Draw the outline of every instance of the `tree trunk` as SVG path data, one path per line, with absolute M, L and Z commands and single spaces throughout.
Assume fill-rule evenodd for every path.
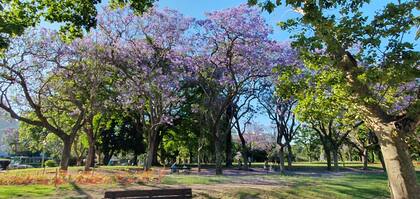
M 368 166 L 368 151 L 365 147 L 363 150 L 362 160 L 363 162 L 363 170 L 367 170 Z
M 333 155 L 334 171 L 338 171 L 339 170 L 338 157 L 338 149 L 333 149 L 332 153 Z
M 241 142 L 242 154 L 243 158 L 245 165 L 244 163 L 244 168 L 245 170 L 249 170 L 248 163 L 249 152 L 247 147 L 246 144 L 245 138 L 244 138 L 242 133 L 238 132 L 239 137 Z
M 292 159 L 293 157 L 292 148 L 290 144 L 287 145 L 288 151 L 288 160 L 287 158 L 288 164 L 288 169 L 291 169 L 292 165 Z
M 89 146 L 88 150 L 88 154 L 86 158 L 85 166 L 84 170 L 86 171 L 90 171 L 92 166 L 92 164 L 94 164 L 95 151 L 93 146 Z
M 284 174 L 285 167 L 284 162 L 285 164 L 284 157 L 284 147 L 280 147 L 279 152 L 279 170 L 281 174 Z
M 200 154 L 201 150 L 200 148 L 197 152 L 197 162 L 198 172 L 201 172 L 201 160 L 200 157 L 201 159 Z
M 160 164 L 158 160 L 158 148 L 160 144 L 162 138 L 159 132 L 158 132 L 156 136 L 155 141 L 153 153 L 153 156 L 152 165 L 156 166 L 160 166 Z
M 372 149 L 371 154 L 372 158 L 370 162 L 373 164 L 375 163 L 375 155 L 373 150 Z
M 86 131 L 88 142 L 89 147 L 88 150 L 88 154 L 86 159 L 85 166 L 84 170 L 86 171 L 90 171 L 91 166 L 94 164 L 95 156 L 95 142 L 94 138 L 93 129 L 91 128 L 87 128 Z
M 67 138 L 63 140 L 63 149 L 61 157 L 60 166 L 60 170 L 68 170 L 69 162 L 71 156 L 71 152 L 72 140 L 70 136 L 67 137 Z
M 249 152 L 247 146 L 245 146 L 247 145 L 243 146 L 243 154 L 244 164 L 245 162 L 244 166 L 244 170 L 248 171 L 249 169 L 248 159 L 249 157 Z
M 232 166 L 233 159 L 232 154 L 232 137 L 230 129 L 227 133 L 226 138 L 226 166 L 227 168 L 231 168 Z
M 221 175 L 223 174 L 222 167 L 222 149 L 221 138 L 219 130 L 217 126 L 215 127 L 213 127 L 214 142 L 215 146 L 215 161 L 216 175 Z
M 156 145 L 157 134 L 158 133 L 152 130 L 150 131 L 149 132 L 148 139 L 148 143 L 146 159 L 144 164 L 144 168 L 145 170 L 149 170 L 151 168 L 153 161 L 156 148 L 157 149 L 155 145 Z
M 327 160 L 327 170 L 331 171 L 332 170 L 331 165 L 331 154 L 330 150 L 326 147 L 324 146 L 325 155 Z
M 408 147 L 401 133 L 396 131 L 394 124 L 389 124 L 387 125 L 380 125 L 382 126 L 375 125 L 375 132 L 379 140 L 380 145 L 384 160 L 389 181 L 390 190 L 391 194 L 391 198 L 396 199 L 420 199 L 420 189 L 417 185 L 416 180 L 416 175 L 415 170 L 413 165 L 408 151 Z

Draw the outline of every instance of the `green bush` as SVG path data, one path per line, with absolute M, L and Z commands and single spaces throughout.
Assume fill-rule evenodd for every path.
M 47 167 L 56 167 L 57 165 L 57 163 L 53 160 L 49 160 L 45 161 L 44 165 Z

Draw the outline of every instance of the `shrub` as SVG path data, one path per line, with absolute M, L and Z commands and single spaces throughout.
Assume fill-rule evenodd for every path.
M 56 167 L 57 165 L 57 163 L 53 160 L 49 160 L 45 161 L 44 165 L 47 167 Z

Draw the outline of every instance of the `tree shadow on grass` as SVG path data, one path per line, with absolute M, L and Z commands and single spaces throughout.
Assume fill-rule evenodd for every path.
M 378 198 L 389 198 L 389 193 L 387 189 L 383 190 L 379 189 L 366 188 L 348 185 L 347 183 L 330 183 L 327 185 L 330 190 L 347 196 L 351 196 L 351 198 L 359 198 L 363 199 Z M 359 183 L 363 183 L 362 181 Z
M 243 191 L 238 191 L 240 192 L 237 192 L 236 196 L 238 196 L 238 198 L 243 199 L 258 199 L 262 197 L 258 196 L 261 194 L 259 193 L 251 193 Z
M 80 187 L 75 183 L 73 182 L 68 183 L 70 184 L 73 189 L 74 190 L 79 194 L 83 196 L 86 196 L 86 198 L 90 199 L 94 198 L 91 195 L 86 192 Z
M 216 199 L 216 197 L 214 197 L 207 193 L 201 192 L 199 193 L 193 193 L 193 198 L 199 197 L 201 198 L 212 199 Z
M 373 198 L 389 198 L 389 194 L 387 186 L 387 178 L 385 174 L 371 174 L 367 175 L 347 175 L 339 178 L 333 179 L 323 180 L 317 185 L 313 189 L 307 190 L 317 195 L 329 197 L 327 196 L 333 196 L 333 195 L 341 197 L 368 199 Z M 300 188 L 305 189 L 305 186 Z M 297 185 L 300 186 L 300 184 Z

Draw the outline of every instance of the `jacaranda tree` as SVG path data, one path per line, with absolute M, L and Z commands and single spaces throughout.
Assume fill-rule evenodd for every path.
M 127 9 L 121 9 L 114 11 L 108 9 L 100 16 L 97 33 L 99 45 L 103 45 L 106 50 L 102 55 L 102 59 L 110 61 L 108 63 L 119 69 L 121 82 L 119 86 L 120 102 L 129 109 L 138 111 L 142 126 L 147 138 L 147 154 L 145 162 L 145 169 L 149 169 L 156 155 L 159 135 L 163 130 L 169 126 L 177 115 L 177 109 L 184 99 L 180 95 L 181 83 L 189 79 L 192 71 L 189 67 L 187 53 L 190 49 L 188 45 L 187 32 L 193 20 L 185 17 L 177 11 L 167 9 L 163 10 L 151 9 L 140 17 Z
M 196 36 L 198 44 L 194 44 L 198 47 L 195 59 L 197 68 L 196 72 L 197 78 L 199 78 L 208 100 L 206 105 L 208 108 L 207 112 L 214 140 L 216 167 L 216 174 L 222 174 L 222 140 L 225 134 L 221 129 L 223 118 L 226 118 L 229 107 L 234 107 L 233 102 L 235 98 L 244 93 L 250 88 L 250 85 L 267 76 L 271 73 L 273 68 L 288 59 L 294 59 L 294 57 L 283 56 L 281 50 L 284 46 L 276 42 L 269 37 L 273 30 L 268 26 L 258 10 L 249 7 L 245 5 L 242 5 L 237 7 L 209 13 L 206 14 L 206 19 L 197 22 L 200 30 Z

